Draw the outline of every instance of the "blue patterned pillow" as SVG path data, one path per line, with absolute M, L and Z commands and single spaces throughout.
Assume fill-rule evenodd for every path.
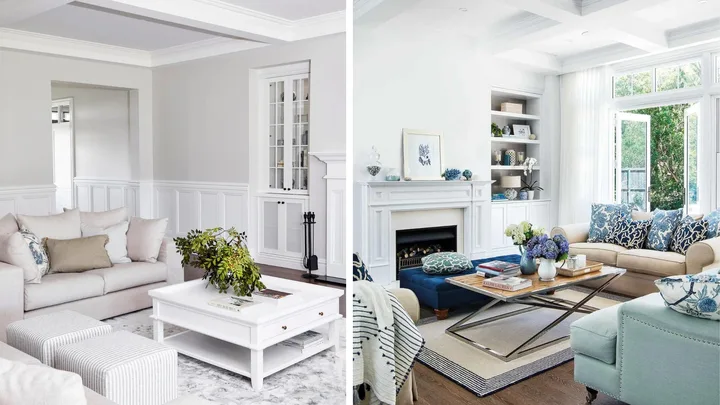
M 36 263 L 41 277 L 47 275 L 50 269 L 48 256 L 40 238 L 23 226 L 20 230 L 20 234 L 22 235 L 30 250 Z
M 652 220 L 642 220 L 634 221 L 628 217 L 624 217 L 616 222 L 611 235 L 612 243 L 629 249 L 641 249 L 644 245 L 647 236 L 652 223 Z
M 357 253 L 353 253 L 353 281 L 363 281 L 361 280 L 372 282 L 373 280 L 364 264 L 362 260 Z
M 670 248 L 673 251 L 685 255 L 690 246 L 695 243 L 706 239 L 706 234 L 708 227 L 708 221 L 704 220 L 705 219 L 695 221 L 691 216 L 686 216 L 680 223 L 674 232 Z
M 720 210 L 714 210 L 703 218 L 708 222 L 708 228 L 706 236 L 707 239 L 713 238 L 720 235 L 719 229 L 720 223 Z
M 670 247 L 670 243 L 676 228 L 680 222 L 683 214 L 682 209 L 674 210 L 665 210 L 655 209 L 652 214 L 652 225 L 649 232 L 647 241 L 646 248 L 658 251 L 668 251 Z
M 715 320 L 720 322 L 720 276 L 706 272 L 698 274 L 674 276 L 663 278 L 654 282 L 667 306 L 680 313 L 700 318 Z
M 629 216 L 631 212 L 630 206 L 623 204 L 593 204 L 592 207 L 590 228 L 589 231 L 588 242 L 595 243 L 601 243 L 605 242 L 612 243 L 612 231 L 617 220 L 625 216 Z

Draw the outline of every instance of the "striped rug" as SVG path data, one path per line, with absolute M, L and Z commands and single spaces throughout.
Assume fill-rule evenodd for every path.
M 445 333 L 446 329 L 468 315 L 471 310 L 452 312 L 448 320 L 438 321 L 433 317 L 423 317 L 419 323 L 419 329 L 426 341 L 425 346 L 418 357 L 418 361 L 459 385 L 480 397 L 484 397 L 538 374 L 572 360 L 573 354 L 569 346 L 569 340 L 562 341 L 540 350 L 509 362 L 504 362 Z M 474 340 L 490 346 L 501 352 L 506 352 L 526 339 L 560 315 L 560 311 L 541 309 L 518 316 L 514 319 L 510 318 L 485 326 L 474 328 L 462 333 Z M 601 308 L 624 302 L 627 298 L 611 294 L 603 293 L 589 301 L 591 305 Z M 577 314 L 570 317 L 560 324 L 555 333 L 550 332 L 543 338 L 548 339 L 561 336 L 571 322 L 584 315 Z M 564 294 L 566 298 L 576 300 L 583 297 L 590 290 L 581 287 L 556 293 L 560 296 Z M 484 316 L 489 316 L 519 308 L 518 306 L 499 304 Z

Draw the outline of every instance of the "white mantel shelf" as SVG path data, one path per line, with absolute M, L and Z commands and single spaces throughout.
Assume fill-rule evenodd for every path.
M 374 181 L 356 182 L 354 196 L 356 210 L 354 218 L 355 248 L 364 260 L 375 280 L 385 285 L 396 280 L 395 233 L 392 227 L 393 217 L 402 212 L 460 209 L 463 213 L 462 233 L 462 252 L 472 259 L 487 257 L 489 250 L 489 233 L 491 221 L 491 190 L 492 180 L 464 181 Z

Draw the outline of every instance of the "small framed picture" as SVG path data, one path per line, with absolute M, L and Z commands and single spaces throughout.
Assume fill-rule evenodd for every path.
M 403 159 L 404 165 L 403 176 L 411 178 L 413 180 L 442 180 L 443 166 L 443 145 L 442 134 L 410 129 L 403 129 Z
M 518 138 L 520 138 L 527 139 L 531 133 L 531 130 L 529 125 L 513 125 L 513 135 Z

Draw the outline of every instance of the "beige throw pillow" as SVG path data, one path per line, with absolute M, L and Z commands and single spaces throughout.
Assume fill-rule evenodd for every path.
M 11 234 L 20 231 L 16 220 L 13 214 L 8 213 L 0 219 L 0 235 Z
M 61 214 L 45 216 L 37 216 L 17 215 L 18 222 L 21 228 L 25 228 L 36 235 L 41 240 L 45 238 L 56 239 L 72 239 L 81 237 L 80 216 L 77 209 L 65 212 Z
M 27 283 L 40 283 L 42 274 L 39 269 L 35 258 L 32 252 L 21 233 L 17 232 L 7 235 L 0 235 L 0 261 L 23 269 L 24 281 Z
M 167 218 L 157 219 L 145 219 L 134 217 L 130 220 L 129 228 L 127 234 L 127 247 L 128 255 L 133 262 L 147 262 L 156 263 L 159 252 L 166 231 L 168 220 Z
M 84 212 L 80 211 L 80 221 L 82 225 L 95 228 L 106 228 L 128 220 L 127 209 L 124 207 L 102 212 Z M 65 213 L 70 211 L 72 209 L 64 208 Z
M 108 235 L 98 235 L 82 238 L 65 240 L 51 239 L 46 239 L 45 243 L 50 261 L 50 273 L 67 273 L 80 272 L 88 270 L 113 267 L 105 247 L 109 239 Z

